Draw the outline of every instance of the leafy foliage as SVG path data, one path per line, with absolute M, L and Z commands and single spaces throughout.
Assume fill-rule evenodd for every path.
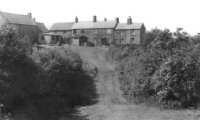
M 50 117 L 53 115 L 69 112 L 78 105 L 86 105 L 91 104 L 95 101 L 92 100 L 96 97 L 96 93 L 95 87 L 93 83 L 92 77 L 90 76 L 83 70 L 82 65 L 83 64 L 81 58 L 77 54 L 67 50 L 63 49 L 57 49 L 51 50 L 45 49 L 38 51 L 37 50 L 33 51 L 32 47 L 29 43 L 28 38 L 22 38 L 16 34 L 12 28 L 4 28 L 0 34 L 0 101 L 5 107 L 7 112 L 13 112 L 21 110 L 26 110 L 31 115 L 33 114 L 29 112 L 37 111 L 37 114 Z
M 119 62 L 120 63 L 118 67 L 120 81 L 122 89 L 126 98 L 130 101 L 137 103 L 143 102 L 166 107 L 169 108 L 177 108 L 194 107 L 198 106 L 198 102 L 200 97 L 200 90 L 198 86 L 199 85 L 200 77 L 199 63 L 200 57 L 199 45 L 193 43 L 191 37 L 187 33 L 183 32 L 181 28 L 178 28 L 174 34 L 167 29 L 164 30 L 154 29 L 148 32 L 147 32 L 145 40 L 146 40 L 146 44 L 138 48 L 131 51 L 125 51 L 126 56 L 122 58 Z M 114 51 L 118 54 L 122 54 L 122 50 Z M 120 49 L 119 47 L 114 49 Z

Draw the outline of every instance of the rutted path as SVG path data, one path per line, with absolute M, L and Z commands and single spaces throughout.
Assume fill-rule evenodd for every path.
M 120 89 L 119 82 L 116 75 L 115 74 L 115 65 L 107 61 L 105 56 L 106 50 L 106 48 L 99 48 L 77 47 L 72 47 L 73 50 L 79 53 L 82 58 L 86 60 L 91 64 L 92 64 L 98 67 L 98 75 L 96 78 L 95 83 L 97 88 L 97 92 L 99 96 L 98 101 L 96 104 L 89 106 L 77 108 L 78 112 L 77 114 L 70 118 L 62 118 L 59 120 L 200 120 L 200 111 L 196 110 L 178 110 L 180 111 L 172 110 L 161 110 L 157 108 L 142 106 L 130 104 L 122 97 L 122 93 Z

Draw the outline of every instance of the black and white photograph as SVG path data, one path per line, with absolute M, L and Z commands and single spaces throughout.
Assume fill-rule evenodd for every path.
M 200 120 L 200 0 L 0 0 L 0 120 Z

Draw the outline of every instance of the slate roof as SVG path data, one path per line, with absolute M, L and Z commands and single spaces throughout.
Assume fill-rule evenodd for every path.
M 126 23 L 118 23 L 116 27 L 116 29 L 122 30 L 125 29 L 123 30 L 130 29 L 141 29 L 141 28 L 143 24 L 144 23 L 137 23 L 133 22 L 133 23 L 129 25 Z
M 49 31 L 50 31 L 53 30 L 51 31 L 56 30 L 70 30 L 74 23 L 75 22 L 66 22 L 64 23 L 57 23 L 53 24 Z
M 49 36 L 53 35 L 57 35 L 62 36 L 60 34 L 50 33 L 43 33 L 40 35 L 49 35 Z
M 7 20 L 8 20 L 9 23 L 18 24 L 29 25 L 33 26 L 37 26 L 36 22 L 34 22 L 34 20 L 28 17 L 30 16 L 26 15 L 16 14 L 4 12 L 0 12 L 0 16 L 1 15 Z
M 79 21 L 81 22 L 74 23 L 74 24 L 71 29 L 93 29 L 108 28 L 115 28 L 115 27 L 117 23 L 116 21 L 99 21 L 95 22 L 91 21 Z
M 36 22 L 38 27 L 42 32 L 43 33 L 49 32 L 48 31 L 48 30 L 44 24 L 39 22 Z

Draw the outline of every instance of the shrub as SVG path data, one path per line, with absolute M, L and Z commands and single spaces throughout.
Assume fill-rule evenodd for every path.
M 1 93 L 0 102 L 4 104 L 6 108 L 12 111 L 14 108 L 18 108 L 19 106 L 23 106 L 27 101 L 28 98 L 31 97 L 32 93 L 37 90 L 37 86 L 36 84 L 39 76 L 39 72 L 38 67 L 33 60 L 30 59 L 26 54 L 30 52 L 31 49 L 28 42 L 26 42 L 27 38 L 22 38 L 18 36 L 12 28 L 3 28 L 5 29 L 1 31 L 0 36 L 0 85 Z
M 7 112 L 13 112 L 21 110 L 24 111 L 30 115 L 39 114 L 44 116 L 49 117 L 63 113 L 69 112 L 75 107 L 79 105 L 86 105 L 91 104 L 95 101 L 92 100 L 96 97 L 96 92 L 94 84 L 92 79 L 82 68 L 82 61 L 80 57 L 75 53 L 62 49 L 55 49 L 51 50 L 45 49 L 38 51 L 32 52 L 32 49 L 27 38 L 22 38 L 17 35 L 12 28 L 7 28 L 1 31 L 0 38 L 0 104 L 3 103 Z M 30 113 L 33 111 L 38 113 Z
M 162 104 L 172 107 L 185 107 L 183 108 L 190 106 L 196 107 L 198 103 L 200 96 L 200 90 L 198 86 L 200 85 L 200 80 L 199 59 L 199 55 L 195 54 L 196 50 L 194 51 L 190 51 L 189 53 L 181 51 L 178 52 L 167 59 L 160 67 L 156 72 L 153 77 L 151 81 L 152 87 L 154 89 L 159 100 Z
M 85 105 L 93 103 L 92 99 L 96 96 L 95 92 L 95 88 L 93 84 L 92 78 L 85 73 L 85 72 L 82 68 L 82 61 L 80 57 L 75 53 L 64 50 L 58 50 L 60 49 L 56 50 L 49 50 L 41 52 L 38 53 L 39 58 L 39 62 L 38 63 L 41 67 L 44 72 L 46 78 L 44 80 L 40 90 L 40 98 L 42 98 L 38 100 L 38 105 L 39 110 L 42 110 L 41 112 L 48 112 L 46 113 L 56 114 L 61 113 L 65 111 L 67 111 L 73 108 L 78 105 Z M 47 110 L 45 111 L 44 110 L 45 108 Z
M 108 53 L 113 59 L 118 61 L 118 65 L 117 69 L 119 76 L 121 88 L 126 99 L 131 102 L 140 103 L 147 103 L 153 105 L 163 106 L 169 108 L 178 108 L 197 107 L 199 103 L 199 99 L 200 95 L 198 86 L 199 84 L 199 72 L 200 74 L 199 65 L 200 55 L 199 44 L 193 45 L 191 41 L 191 37 L 186 33 L 181 31 L 181 29 L 177 29 L 178 32 L 172 33 L 168 30 L 162 30 L 156 29 L 147 33 L 146 40 L 147 40 L 144 45 L 138 48 L 130 49 L 125 50 L 117 48 L 112 48 Z M 115 59 L 115 55 L 120 57 L 120 59 Z M 113 55 L 109 53 L 115 54 Z

